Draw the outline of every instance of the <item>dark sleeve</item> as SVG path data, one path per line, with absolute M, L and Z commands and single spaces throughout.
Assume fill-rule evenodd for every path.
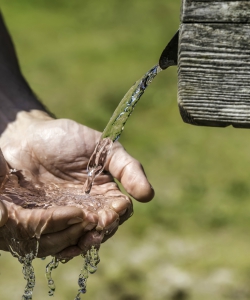
M 15 110 L 23 110 L 28 111 L 32 109 L 38 109 L 42 110 L 47 111 L 43 104 L 38 100 L 36 96 L 31 89 L 21 72 L 18 60 L 13 42 L 4 21 L 4 20 L 2 15 L 0 11 L 0 111 L 5 111 L 6 107 L 8 107 L 8 111 L 11 116 L 11 107 L 13 107 L 13 114 Z

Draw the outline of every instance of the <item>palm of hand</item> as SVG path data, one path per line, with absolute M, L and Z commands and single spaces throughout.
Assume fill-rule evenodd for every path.
M 14 168 L 21 171 L 26 178 L 34 183 L 53 183 L 65 186 L 83 184 L 87 178 L 86 169 L 89 158 L 92 153 L 100 135 L 98 132 L 69 120 L 37 120 L 31 123 L 19 122 L 7 131 L 1 138 L 1 146 L 5 157 L 11 168 Z M 101 174 L 98 178 L 93 188 L 93 194 L 99 194 L 111 198 L 110 205 L 115 211 L 122 221 L 126 220 L 131 214 L 132 208 L 131 201 L 119 191 L 110 174 Z M 114 217 L 106 214 L 99 215 L 99 221 L 92 217 L 87 218 L 86 213 L 83 218 L 87 220 L 78 233 L 74 241 L 69 241 L 71 246 L 77 244 L 81 249 L 85 247 L 88 242 L 85 237 L 81 238 L 87 227 L 92 222 L 90 229 L 101 223 L 103 229 L 112 227 L 113 233 L 117 229 L 118 225 Z M 63 250 L 65 255 L 68 256 L 78 255 L 80 252 L 73 249 L 73 251 L 64 251 L 64 249 L 68 247 L 64 244 L 52 250 L 51 244 L 49 252 L 46 248 L 47 244 L 45 242 L 44 250 L 41 255 L 55 254 Z M 63 226 L 58 225 L 56 230 L 52 230 L 55 235 L 55 231 L 69 230 L 71 226 L 66 226 L 62 219 L 68 220 L 74 214 L 79 215 L 79 211 L 71 214 L 67 212 L 62 213 L 62 209 L 57 209 L 58 215 L 63 215 L 59 218 Z M 43 233 L 45 236 L 51 233 L 51 229 L 47 220 L 39 215 L 39 220 L 35 221 L 35 208 L 32 215 L 35 229 L 42 218 L 44 223 L 48 224 L 48 230 L 45 225 Z M 79 246 L 79 240 L 83 240 L 84 246 Z M 61 239 L 59 234 L 56 240 Z M 123 148 L 119 145 L 115 147 Z M 25 225 L 30 228 L 30 224 Z M 79 227 L 81 225 L 72 225 Z M 46 216 L 51 219 L 50 215 Z M 100 222 L 100 218 L 104 219 Z
M 33 182 L 54 183 L 59 183 L 66 187 L 70 185 L 82 186 L 84 192 L 84 184 L 87 178 L 87 165 L 90 157 L 93 152 L 100 137 L 100 133 L 92 129 L 67 119 L 60 119 L 41 122 L 35 125 L 35 131 L 32 127 L 28 130 L 27 141 L 27 146 L 24 150 L 28 158 L 27 162 L 22 160 L 23 168 L 26 172 L 32 170 L 32 174 L 26 175 L 31 178 Z M 132 206 L 129 198 L 122 194 L 117 185 L 114 181 L 112 176 L 107 171 L 98 176 L 92 189 L 92 194 L 98 194 L 111 199 L 111 208 L 113 201 L 116 212 L 121 217 L 121 222 L 128 218 L 132 212 Z M 109 227 L 111 222 L 115 222 L 115 215 L 111 219 L 103 224 L 104 227 Z M 118 143 L 118 148 L 121 147 Z
M 25 130 L 25 136 L 23 136 L 23 128 L 21 134 L 15 132 L 15 136 L 11 143 L 7 143 L 3 148 L 3 153 L 7 152 L 4 157 L 9 157 L 13 165 L 18 169 L 23 170 L 25 176 L 34 181 L 42 182 L 46 183 L 50 181 L 64 183 L 82 183 L 86 180 L 87 176 L 86 170 L 88 161 L 92 153 L 100 135 L 99 133 L 87 127 L 81 125 L 73 121 L 64 119 L 58 120 L 51 120 L 35 122 Z M 112 181 L 111 177 L 102 176 L 100 182 L 104 183 L 108 181 Z M 18 144 L 22 146 L 17 147 Z

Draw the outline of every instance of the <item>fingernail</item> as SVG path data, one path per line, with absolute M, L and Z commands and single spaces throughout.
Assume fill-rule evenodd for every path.
M 71 225 L 83 222 L 83 219 L 79 217 L 75 217 L 75 218 L 70 219 L 67 224 L 67 225 Z

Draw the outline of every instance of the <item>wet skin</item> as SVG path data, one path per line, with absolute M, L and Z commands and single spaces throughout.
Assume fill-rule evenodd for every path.
M 7 227 L 22 228 L 22 233 L 28 238 L 40 235 L 39 257 L 55 255 L 61 258 L 70 258 L 88 250 L 92 243 L 98 245 L 114 234 L 120 224 L 129 218 L 132 212 L 132 203 L 129 197 L 122 194 L 114 181 L 114 177 L 121 182 L 128 194 L 141 202 L 146 202 L 152 199 L 154 192 L 146 177 L 142 167 L 139 162 L 130 156 L 119 143 L 115 143 L 109 156 L 105 170 L 96 180 L 91 191 L 91 195 L 103 195 L 103 198 L 108 199 L 108 206 L 95 212 L 86 208 L 57 206 L 46 209 L 35 208 L 31 209 L 25 209 L 14 203 L 13 199 L 2 196 L 2 201 L 0 206 L 1 216 L 0 226 L 7 222 Z M 21 112 L 17 115 L 17 119 L 8 126 L 0 138 L 0 146 L 4 156 L 0 161 L 0 179 L 3 181 L 9 172 L 8 168 L 20 169 L 21 177 L 35 185 L 48 184 L 57 184 L 62 189 L 70 187 L 82 187 L 87 177 L 86 169 L 88 161 L 100 136 L 99 132 L 70 120 L 64 119 L 55 120 L 44 112 L 37 110 L 30 112 Z M 0 230 L 0 249 L 8 250 L 8 248 Z M 20 178 L 15 182 L 22 185 Z
M 86 169 L 87 163 L 100 136 L 98 132 L 70 120 L 54 119 L 45 107 L 37 98 L 22 75 L 13 43 L 2 16 L 0 13 L 0 101 L 1 105 L 0 116 L 0 147 L 4 156 L 0 156 L 0 184 L 8 184 L 5 180 L 10 168 L 18 170 L 18 174 L 11 177 L 17 186 L 22 185 L 28 181 L 33 185 L 54 184 L 59 185 L 62 190 L 70 186 L 77 189 L 85 183 L 87 174 Z M 129 155 L 119 143 L 115 143 L 105 168 L 105 172 L 97 178 L 91 192 L 91 196 L 98 194 L 109 200 L 108 206 L 96 213 L 86 208 L 63 206 L 56 206 L 46 209 L 35 208 L 31 209 L 23 208 L 17 203 L 22 193 L 6 197 L 3 188 L 0 197 L 0 249 L 8 251 L 8 246 L 3 236 L 5 224 L 13 235 L 21 231 L 24 238 L 31 238 L 35 236 L 40 236 L 40 243 L 38 256 L 56 255 L 62 258 L 69 258 L 78 255 L 92 244 L 98 245 L 114 234 L 120 224 L 132 214 L 132 201 L 120 192 L 113 178 L 121 182 L 126 191 L 138 201 L 147 202 L 153 198 L 154 192 L 145 175 L 140 163 Z

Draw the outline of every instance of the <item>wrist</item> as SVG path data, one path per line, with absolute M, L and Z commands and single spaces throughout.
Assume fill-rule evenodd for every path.
M 29 115 L 34 118 L 41 118 L 42 116 L 49 115 L 49 111 L 45 108 L 45 106 L 34 97 L 32 99 L 24 98 L 25 99 L 20 98 L 18 102 L 16 100 L 8 98 L 2 92 L 0 88 L 0 134 L 2 134 L 9 124 L 16 121 L 19 117 L 19 115 L 24 115 L 29 116 Z
M 54 119 L 49 112 L 42 110 L 37 109 L 33 109 L 29 111 L 19 111 L 17 114 L 16 120 L 12 123 L 23 124 L 27 124 L 27 125 L 31 124 L 35 122 L 52 120 Z
M 39 122 L 48 121 L 53 120 L 52 116 L 48 113 L 42 110 L 41 110 L 33 109 L 35 110 L 27 111 L 19 111 L 16 116 L 15 120 L 11 122 L 7 122 L 6 126 L 2 132 L 0 138 L 0 147 L 3 148 L 12 141 L 21 139 L 27 134 L 29 127 L 30 127 Z

